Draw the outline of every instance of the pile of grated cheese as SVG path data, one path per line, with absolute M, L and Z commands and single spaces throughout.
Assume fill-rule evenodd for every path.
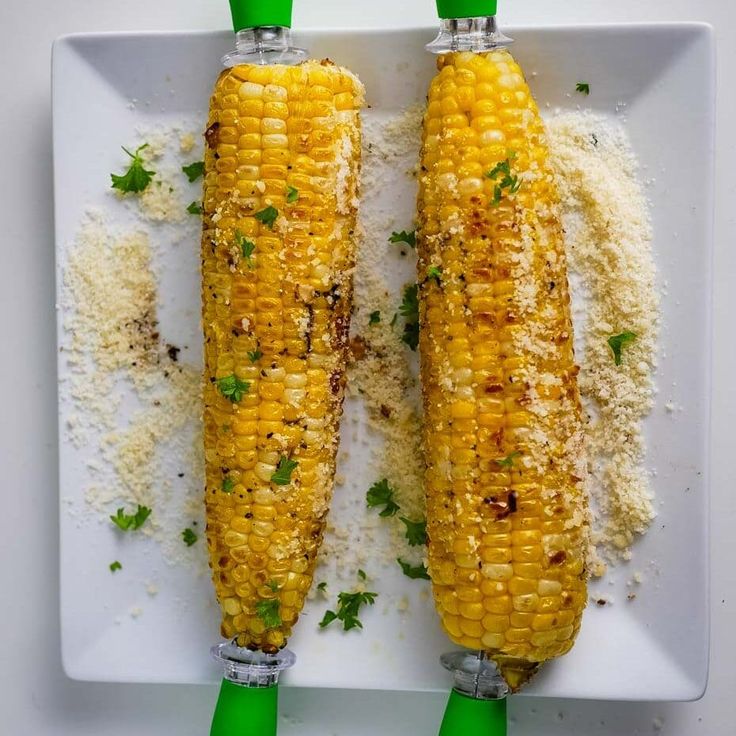
M 579 383 L 584 405 L 590 417 L 586 438 L 594 510 L 593 541 L 602 558 L 594 568 L 599 575 L 605 570 L 604 560 L 631 559 L 631 547 L 637 536 L 645 533 L 655 516 L 649 472 L 646 467 L 642 422 L 653 407 L 659 321 L 659 294 L 652 248 L 652 233 L 647 202 L 640 183 L 639 167 L 624 128 L 612 119 L 586 112 L 566 112 L 553 115 L 546 121 L 552 162 L 557 174 L 573 298 L 577 353 L 581 368 Z M 623 347 L 621 365 L 615 364 L 608 338 L 629 331 L 637 336 Z
M 421 403 L 417 355 L 402 343 L 403 320 L 393 319 L 401 303 L 404 286 L 415 281 L 415 259 L 409 245 L 388 242 L 393 230 L 414 230 L 415 172 L 418 156 L 423 108 L 416 106 L 397 116 L 385 116 L 367 111 L 363 114 L 362 146 L 363 150 L 356 268 L 354 275 L 354 306 L 351 325 L 351 359 L 348 369 L 346 422 L 353 422 L 351 444 L 368 446 L 369 465 L 361 468 L 359 483 L 336 489 L 327 531 L 319 559 L 319 575 L 342 585 L 354 580 L 356 568 L 364 568 L 374 577 L 387 567 L 397 568 L 397 556 L 415 566 L 424 563 L 425 548 L 409 546 L 401 516 L 417 521 L 425 518 L 423 486 L 424 463 L 421 442 Z M 393 490 L 401 511 L 389 519 L 379 517 L 380 508 L 366 509 L 366 493 L 372 484 L 385 478 Z M 403 221 L 397 221 L 397 204 L 392 194 L 396 174 L 404 175 L 410 190 Z M 340 487 L 344 482 L 341 471 L 348 458 L 341 452 L 337 480 Z M 407 604 L 403 596 L 389 604 L 404 610 Z M 379 312 L 379 321 L 371 324 L 370 315 Z M 362 416 L 352 409 L 362 403 Z
M 121 226 L 120 205 L 88 210 L 70 249 L 63 276 L 62 304 L 65 314 L 62 354 L 68 370 L 60 386 L 60 399 L 67 404 L 67 436 L 85 462 L 90 484 L 85 490 L 86 510 L 68 503 L 68 508 L 83 523 L 96 522 L 109 524 L 108 516 L 121 507 L 132 513 L 138 503 L 152 508 L 152 515 L 139 532 L 158 541 L 165 561 L 190 565 L 201 574 L 206 571 L 205 543 L 186 547 L 180 536 L 187 526 L 203 536 L 204 525 L 201 492 L 204 474 L 201 441 L 201 368 L 180 358 L 181 346 L 171 345 L 162 333 L 159 319 L 161 274 L 157 270 L 157 250 L 162 242 L 171 245 L 186 235 L 191 222 L 179 226 L 178 238 L 167 229 L 181 223 L 186 214 L 186 176 L 179 174 L 183 182 L 174 187 L 166 183 L 177 167 L 163 162 L 186 154 L 185 164 L 195 155 L 184 141 L 193 135 L 181 131 L 182 145 L 175 155 L 171 150 L 177 137 L 172 130 L 146 134 L 145 164 L 157 170 L 153 181 L 139 198 L 111 191 L 109 195 L 135 213 L 134 226 Z M 159 174 L 160 163 L 168 173 Z

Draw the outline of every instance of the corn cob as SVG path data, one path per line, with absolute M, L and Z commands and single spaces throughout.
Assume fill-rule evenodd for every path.
M 573 644 L 586 600 L 587 501 L 583 486 L 585 463 L 582 452 L 581 407 L 577 385 L 563 236 L 557 212 L 557 193 L 549 164 L 542 121 L 520 69 L 506 49 L 487 53 L 452 53 L 438 58 L 439 71 L 431 85 L 425 118 L 418 204 L 419 214 L 420 349 L 424 399 L 429 568 L 435 601 L 445 629 L 454 642 L 494 658 L 512 689 L 518 689 L 544 661 L 567 652 Z
M 239 65 L 221 73 L 211 99 L 206 137 L 202 251 L 203 328 L 205 336 L 204 425 L 207 537 L 213 581 L 222 612 L 222 634 L 242 646 L 271 653 L 284 646 L 297 619 L 310 586 L 332 490 L 345 378 L 346 349 L 352 298 L 353 241 L 360 145 L 359 112 L 364 90 L 354 75 L 329 63 L 307 62 L 294 66 Z

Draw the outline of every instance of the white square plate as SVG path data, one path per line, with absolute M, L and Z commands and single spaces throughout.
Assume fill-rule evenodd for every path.
M 619 603 L 587 611 L 578 641 L 571 654 L 545 668 L 527 693 L 561 697 L 644 700 L 685 700 L 700 697 L 706 684 L 708 660 L 708 441 L 710 385 L 710 287 L 714 101 L 714 55 L 711 29 L 704 25 L 670 24 L 508 29 L 516 41 L 512 50 L 527 71 L 540 106 L 570 107 L 581 101 L 606 114 L 624 102 L 628 129 L 646 176 L 655 178 L 648 191 L 652 203 L 656 257 L 661 282 L 666 285 L 657 404 L 646 424 L 650 467 L 657 469 L 653 482 L 659 503 L 656 523 L 636 549 L 634 562 L 614 575 L 616 584 L 603 586 Z M 55 43 L 53 61 L 53 103 L 57 276 L 59 286 L 68 251 L 87 205 L 109 205 L 109 173 L 119 165 L 119 144 L 130 140 L 136 126 L 172 123 L 184 116 L 203 121 L 220 56 L 233 44 L 229 33 L 69 35 Z M 61 615 L 64 667 L 71 677 L 85 680 L 212 683 L 219 677 L 207 650 L 218 638 L 218 620 L 208 580 L 163 563 L 154 543 L 145 543 L 127 552 L 126 567 L 143 575 L 158 568 L 166 583 L 137 622 L 125 614 L 140 600 L 140 589 L 110 574 L 104 561 L 115 559 L 117 549 L 105 524 L 82 524 L 61 507 Z M 302 686 L 419 690 L 446 689 L 450 685 L 437 658 L 451 646 L 440 630 L 430 603 L 417 596 L 418 584 L 402 577 L 398 569 L 379 579 L 383 590 L 409 591 L 412 601 L 410 620 L 395 611 L 369 611 L 364 633 L 318 635 L 315 624 L 325 607 L 310 605 L 290 645 L 300 659 L 285 681 Z M 422 49 L 434 30 L 300 33 L 297 40 L 319 57 L 328 56 L 355 70 L 366 84 L 372 115 L 387 115 L 424 99 L 435 61 Z M 196 345 L 198 339 L 197 240 L 193 234 L 190 246 L 178 246 L 176 263 L 162 256 L 162 279 L 173 292 L 160 306 L 162 325 Z M 72 406 L 60 401 L 60 495 L 82 506 L 88 481 L 84 450 L 73 447 L 64 429 Z M 397 200 L 397 221 L 411 222 L 414 207 L 407 183 L 386 181 L 387 194 Z M 650 570 L 634 604 L 627 605 L 625 582 L 637 568 Z M 583 77 L 594 92 L 586 99 L 569 95 Z M 671 400 L 685 409 L 674 419 L 663 407 Z M 355 471 L 362 489 L 375 479 L 362 477 L 357 459 Z M 66 341 L 59 313 L 59 345 Z M 59 379 L 69 370 L 61 360 Z

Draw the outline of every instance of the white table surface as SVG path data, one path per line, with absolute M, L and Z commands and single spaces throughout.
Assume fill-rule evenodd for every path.
M 51 42 L 57 35 L 77 31 L 126 30 L 222 29 L 229 26 L 227 0 L 0 0 L 0 246 L 4 254 L 0 277 L 0 341 L 9 355 L 0 365 L 1 386 L 0 467 L 3 473 L 0 512 L 0 734 L 103 736 L 206 735 L 216 690 L 208 687 L 107 685 L 70 682 L 62 672 L 59 648 L 55 350 L 49 61 Z M 727 736 L 736 728 L 736 533 L 736 498 L 732 460 L 736 443 L 736 340 L 734 334 L 736 255 L 733 224 L 736 201 L 736 46 L 733 39 L 736 4 L 731 0 L 501 0 L 502 18 L 515 24 L 627 21 L 705 20 L 717 27 L 719 75 L 715 281 L 715 323 L 712 502 L 712 633 L 710 686 L 702 701 L 689 704 L 638 704 L 522 699 L 510 702 L 511 736 L 667 734 L 671 736 Z M 445 696 L 303 690 L 283 691 L 281 736 L 399 736 L 432 736 L 437 731 Z M 395 27 L 434 23 L 433 0 L 296 0 L 295 24 L 304 27 Z

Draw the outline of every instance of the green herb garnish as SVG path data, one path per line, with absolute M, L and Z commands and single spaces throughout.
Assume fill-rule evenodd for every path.
M 138 504 L 135 514 L 125 514 L 124 508 L 118 508 L 115 515 L 110 517 L 111 521 L 120 529 L 124 531 L 135 530 L 139 529 L 145 522 L 152 512 L 152 509 Z
M 418 290 L 417 284 L 410 284 L 405 287 L 402 302 L 399 308 L 399 313 L 405 318 L 404 332 L 401 337 L 402 342 L 409 346 L 412 350 L 416 351 L 418 345 L 419 333 L 419 313 Z
M 412 248 L 415 248 L 416 244 L 416 231 L 402 231 L 398 232 L 394 231 L 388 239 L 390 243 L 404 243 L 408 245 Z
M 365 581 L 367 580 L 367 575 L 362 569 L 358 569 L 357 571 L 357 575 L 360 580 Z
M 358 591 L 353 593 L 343 592 L 339 593 L 338 598 L 338 608 L 337 612 L 330 610 L 326 611 L 322 620 L 319 624 L 319 628 L 324 628 L 336 620 L 342 622 L 343 630 L 348 631 L 354 628 L 363 628 L 362 624 L 358 617 L 361 608 L 364 604 L 369 605 L 373 605 L 378 594 L 374 592 L 362 592 Z
M 286 203 L 293 203 L 297 201 L 299 197 L 299 193 L 298 189 L 292 186 L 287 186 L 286 199 Z
M 145 143 L 136 149 L 134 153 L 122 146 L 122 150 L 131 157 L 132 161 L 127 171 L 122 175 L 111 174 L 112 184 L 112 188 L 117 189 L 125 193 L 139 193 L 146 189 L 155 174 L 155 171 L 149 171 L 144 168 L 143 160 L 139 153 L 149 146 Z
M 400 507 L 393 499 L 394 491 L 390 486 L 386 478 L 373 484 L 369 489 L 366 495 L 367 506 L 371 508 L 381 506 L 385 507 L 380 511 L 379 516 L 383 517 L 387 517 L 395 515 Z
M 198 201 L 193 201 L 187 208 L 187 213 L 195 215 L 201 215 L 203 212 L 202 206 Z
M 240 248 L 242 256 L 245 261 L 248 268 L 254 268 L 254 262 L 252 257 L 256 247 L 255 243 L 249 240 L 242 234 L 240 230 L 235 230 L 235 239 L 236 245 Z
M 397 561 L 401 567 L 403 574 L 411 579 L 424 579 L 429 580 L 430 578 L 426 566 L 422 564 L 414 566 L 404 561 L 400 558 L 397 558 Z
M 223 492 L 229 494 L 234 490 L 235 484 L 234 480 L 229 476 L 225 476 L 222 481 L 221 488 Z
M 282 620 L 280 614 L 280 602 L 277 598 L 261 600 L 256 603 L 256 614 L 263 622 L 267 630 L 268 629 L 276 628 L 282 624 Z
M 276 592 L 277 591 L 279 587 L 276 581 L 272 580 L 265 584 L 272 592 Z
M 439 267 L 431 265 L 427 269 L 427 277 L 429 280 L 433 279 L 436 281 L 437 285 L 441 285 L 442 269 Z
M 182 538 L 185 544 L 190 547 L 197 541 L 198 537 L 196 533 L 190 528 L 186 528 L 182 533 Z
M 504 190 L 509 194 L 515 194 L 520 188 L 522 183 L 518 176 L 511 173 L 511 163 L 516 157 L 516 152 L 509 152 L 507 158 L 503 161 L 495 165 L 490 171 L 485 174 L 486 177 L 495 180 L 501 177 L 500 181 L 494 186 L 494 196 L 491 202 L 491 206 L 495 206 L 500 203 Z
M 287 456 L 281 456 L 276 470 L 271 477 L 272 482 L 277 485 L 288 485 L 291 481 L 291 475 L 294 469 L 298 466 L 298 462 L 290 460 Z
M 186 175 L 190 183 L 195 181 L 204 174 L 204 161 L 198 161 L 192 163 L 188 165 L 182 166 L 182 170 Z
M 270 205 L 254 214 L 255 219 L 267 226 L 272 230 L 274 229 L 274 225 L 279 213 L 275 207 Z
M 625 332 L 609 337 L 607 341 L 613 353 L 614 357 L 615 365 L 621 365 L 622 361 L 622 347 L 627 343 L 631 342 L 636 339 L 637 335 L 634 333 L 626 330 Z
M 589 83 L 585 82 L 578 82 L 576 85 L 576 91 L 583 94 L 588 95 L 590 94 L 590 87 Z
M 257 350 L 247 352 L 247 355 L 251 363 L 255 363 L 264 355 L 259 349 L 255 349 Z
M 369 325 L 372 325 L 377 324 L 381 321 L 380 318 L 380 311 L 376 310 L 376 311 L 371 312 L 369 316 Z
M 122 566 L 120 562 L 116 560 L 115 562 L 110 563 L 109 567 L 110 571 L 114 573 L 114 572 L 122 569 Z
M 411 520 L 405 517 L 399 517 L 406 527 L 405 536 L 410 546 L 419 546 L 427 543 L 426 524 L 426 520 L 422 520 L 417 522 Z
M 227 398 L 233 403 L 239 402 L 245 394 L 249 392 L 250 383 L 246 381 L 242 381 L 232 373 L 231 375 L 218 379 L 216 383 L 219 391 L 223 396 Z
M 321 592 L 326 592 L 327 584 L 324 580 L 317 585 L 317 590 Z
M 500 459 L 496 459 L 495 461 L 500 467 L 511 469 L 513 465 L 514 458 L 523 454 L 519 451 L 514 451 L 505 457 Z

